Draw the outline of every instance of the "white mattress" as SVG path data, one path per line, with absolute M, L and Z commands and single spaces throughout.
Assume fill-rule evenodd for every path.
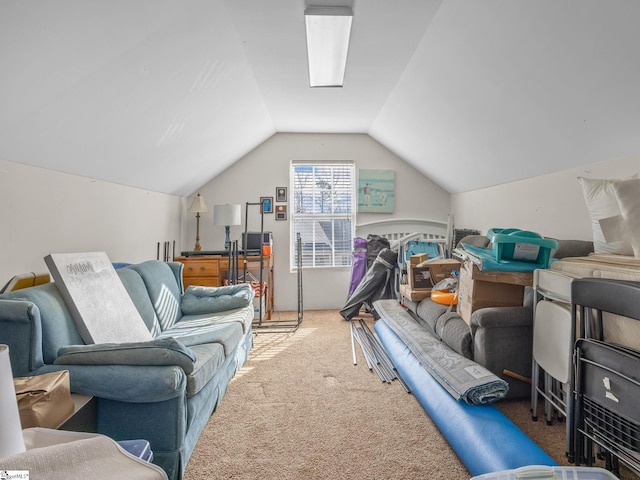
M 588 277 L 640 281 L 640 260 L 631 256 L 627 256 L 611 254 L 593 254 L 585 257 L 566 257 L 551 264 L 550 269 L 558 271 L 567 272 L 580 277 Z

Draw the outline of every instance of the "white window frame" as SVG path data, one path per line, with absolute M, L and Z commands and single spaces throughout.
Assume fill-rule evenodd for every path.
M 292 161 L 290 167 L 290 271 L 295 271 L 297 267 L 297 255 L 296 251 L 298 227 L 301 221 L 310 221 L 314 222 L 305 232 L 302 248 L 303 268 L 342 268 L 351 267 L 353 239 L 355 235 L 357 204 L 357 198 L 355 165 L 353 161 Z M 336 196 L 331 194 L 329 199 L 332 212 L 323 213 L 317 212 L 300 212 L 300 206 L 301 198 L 300 189 L 295 177 L 295 167 L 320 167 L 324 169 L 333 167 L 343 169 L 348 167 L 351 180 L 351 185 L 346 189 L 338 189 L 341 198 L 350 197 L 350 204 L 346 212 L 334 212 L 334 203 Z M 348 245 L 342 245 L 342 249 L 336 247 L 335 238 L 328 238 L 324 230 L 315 234 L 316 229 L 320 228 L 320 222 L 332 221 L 332 226 L 336 220 L 341 221 L 350 220 L 350 227 L 348 237 Z M 315 184 L 307 189 L 305 198 L 309 201 L 318 200 L 318 194 L 322 195 Z M 316 246 L 317 239 L 323 236 L 330 241 L 328 250 L 324 249 L 321 256 Z M 331 228 L 330 232 L 335 236 L 337 228 Z M 307 254 L 312 243 L 311 257 Z

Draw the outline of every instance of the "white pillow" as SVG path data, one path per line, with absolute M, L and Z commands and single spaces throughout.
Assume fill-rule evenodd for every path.
M 640 258 L 640 178 L 612 182 L 617 199 L 629 240 L 636 258 Z
M 592 230 L 595 253 L 608 253 L 626 255 L 634 254 L 626 231 L 620 231 L 625 229 L 626 223 L 622 221 L 620 207 L 612 184 L 619 179 L 594 179 L 578 177 L 592 222 Z M 639 178 L 637 173 L 625 180 Z M 605 232 L 602 231 L 605 226 Z M 607 232 L 607 238 L 604 237 Z

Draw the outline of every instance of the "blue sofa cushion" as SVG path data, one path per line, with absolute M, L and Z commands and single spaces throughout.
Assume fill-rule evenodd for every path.
M 249 284 L 240 284 L 221 287 L 188 286 L 182 298 L 181 307 L 182 313 L 186 315 L 193 315 L 222 312 L 243 307 L 250 305 L 255 294 Z
M 115 343 L 107 343 L 87 345 L 73 345 L 59 348 L 58 357 L 53 363 L 57 365 L 146 365 L 152 366 L 165 365 L 174 365 L 179 366 L 188 374 L 193 373 L 196 360 L 196 355 L 194 351 L 173 338 L 166 338 L 143 342 Z
M 183 344 L 189 347 L 209 343 L 218 343 L 223 345 L 225 357 L 232 354 L 241 341 L 243 334 L 243 330 L 242 325 L 236 322 L 228 323 L 203 325 L 186 329 L 182 328 L 175 328 L 162 332 L 159 338 L 173 337 L 178 339 Z
M 160 333 L 161 329 L 159 321 L 150 299 L 144 282 L 140 274 L 133 269 L 129 268 L 123 268 L 116 270 L 119 277 L 150 332 L 154 338 Z
M 241 325 L 245 334 L 250 332 L 254 316 L 254 309 L 252 304 L 239 309 L 224 312 L 194 315 L 185 315 L 173 326 L 171 330 L 191 328 L 206 325 L 233 323 L 237 323 Z
M 188 397 L 195 396 L 203 387 L 207 385 L 225 362 L 224 346 L 219 343 L 212 343 L 210 344 L 195 345 L 190 347 L 196 354 L 197 359 L 194 370 L 188 375 L 186 393 Z
M 165 330 L 171 327 L 181 316 L 180 304 L 182 292 L 172 269 L 167 263 L 150 260 L 145 262 L 127 267 L 134 270 L 139 273 L 143 280 L 162 329 Z

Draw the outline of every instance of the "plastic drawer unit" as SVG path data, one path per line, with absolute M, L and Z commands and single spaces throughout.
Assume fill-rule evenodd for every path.
M 489 473 L 474 477 L 470 480 L 555 480 L 617 480 L 617 477 L 607 470 L 596 467 L 575 467 L 569 466 L 563 467 L 559 466 L 555 467 L 533 465 L 522 467 L 515 469 Z

